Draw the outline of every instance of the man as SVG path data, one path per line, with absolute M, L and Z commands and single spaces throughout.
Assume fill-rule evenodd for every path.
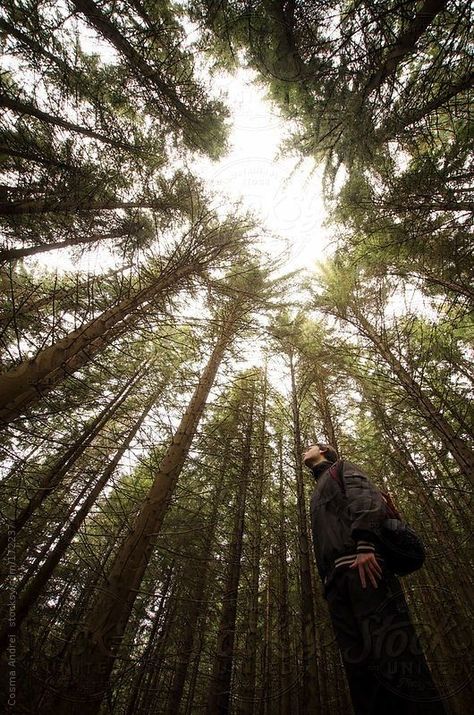
M 335 450 L 330 445 L 320 443 L 310 446 L 303 456 L 305 465 L 312 471 L 316 485 L 311 501 L 311 523 L 316 562 L 347 677 L 355 715 L 399 715 L 402 711 L 408 715 L 447 715 L 440 695 L 434 683 L 411 621 L 407 605 L 398 579 L 387 566 L 376 530 L 385 517 L 385 504 L 380 491 L 358 466 L 345 460 L 341 463 Z

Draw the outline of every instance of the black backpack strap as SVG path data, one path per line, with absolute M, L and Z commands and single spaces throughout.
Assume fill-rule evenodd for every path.
M 344 496 L 346 492 L 345 490 L 345 486 L 343 478 L 343 460 L 341 459 L 335 462 L 329 469 L 330 477 L 335 480 L 338 484 Z

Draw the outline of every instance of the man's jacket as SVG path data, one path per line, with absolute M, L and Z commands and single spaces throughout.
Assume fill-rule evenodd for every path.
M 318 571 L 324 584 L 335 567 L 346 567 L 353 562 L 358 553 L 379 552 L 379 541 L 374 530 L 381 524 L 385 517 L 385 504 L 380 491 L 376 486 L 357 465 L 344 460 L 341 469 L 337 469 L 341 462 L 335 464 L 332 475 L 329 470 L 332 466 L 328 461 L 317 465 L 312 470 L 317 482 L 311 501 L 311 520 L 313 541 Z M 343 489 L 337 476 L 343 480 Z

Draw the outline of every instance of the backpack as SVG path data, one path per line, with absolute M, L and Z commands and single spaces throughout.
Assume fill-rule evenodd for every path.
M 388 568 L 399 576 L 404 576 L 414 572 L 422 567 L 426 557 L 425 548 L 422 540 L 411 526 L 404 520 L 395 506 L 390 494 L 379 489 L 385 505 L 385 518 L 379 526 L 372 529 L 378 538 L 381 555 L 385 558 Z M 329 470 L 331 477 L 338 482 L 344 495 L 346 494 L 343 476 L 343 463 L 340 459 Z

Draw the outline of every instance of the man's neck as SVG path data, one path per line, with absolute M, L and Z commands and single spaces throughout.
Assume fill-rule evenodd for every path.
M 316 479 L 326 470 L 331 463 L 327 460 L 323 458 L 321 461 L 311 467 L 313 475 Z

